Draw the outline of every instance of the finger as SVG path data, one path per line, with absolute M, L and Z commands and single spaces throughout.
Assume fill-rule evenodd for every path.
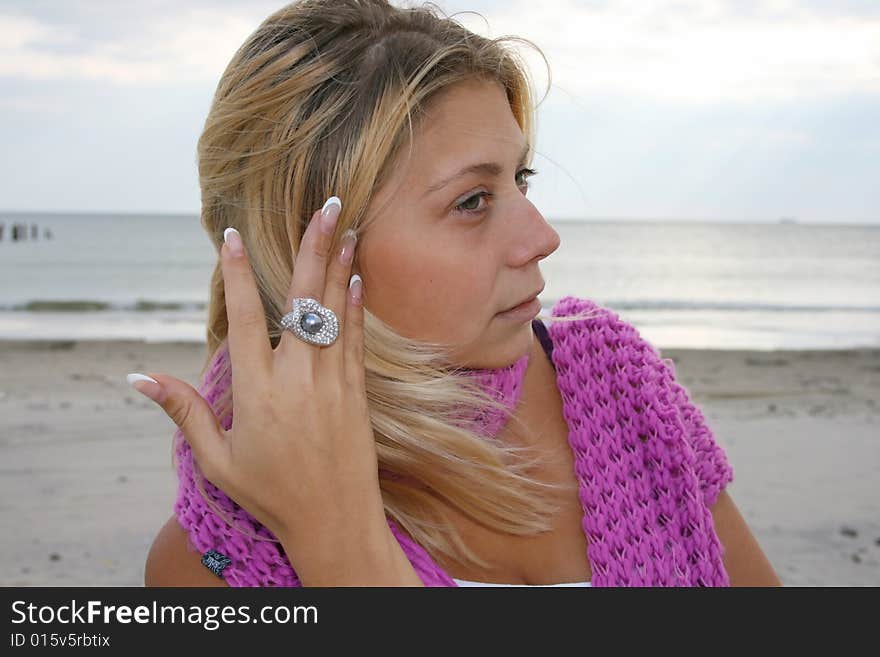
M 323 305 L 327 267 L 330 259 L 329 251 L 341 207 L 341 201 L 333 195 L 325 203 L 321 210 L 314 213 L 301 241 L 295 260 L 290 290 L 288 294 L 285 312 L 291 310 L 294 297 L 311 297 Z M 314 367 L 317 352 L 321 347 L 302 341 L 289 330 L 284 330 L 276 350 L 281 362 L 295 360 L 293 367 Z
M 158 404 L 181 431 L 187 441 L 205 476 L 214 483 L 219 485 L 217 479 L 224 470 L 227 455 L 225 433 L 211 407 L 198 391 L 187 383 L 166 375 L 150 373 L 149 376 L 138 373 L 131 373 L 126 377 L 129 384 L 138 391 Z
M 339 335 L 334 343 L 326 347 L 321 347 L 320 358 L 322 365 L 326 362 L 333 372 L 338 372 L 340 379 L 344 373 L 345 354 L 344 349 L 344 335 L 346 327 L 349 289 L 357 241 L 357 235 L 354 230 L 349 229 L 344 232 L 328 266 L 323 305 L 330 309 L 336 314 L 339 324 Z
M 235 228 L 229 227 L 224 232 L 224 245 L 221 251 L 221 258 L 228 323 L 228 341 L 233 373 L 233 398 L 243 382 L 253 383 L 265 377 L 269 370 L 271 362 L 271 345 L 266 324 L 265 311 L 258 292 L 254 275 L 241 236 Z
M 361 390 L 365 388 L 364 336 L 363 331 L 364 321 L 363 298 L 363 285 L 360 275 L 354 274 L 351 278 L 347 298 L 347 305 L 345 313 L 345 325 L 342 337 L 344 349 L 344 371 L 346 381 L 356 389 Z

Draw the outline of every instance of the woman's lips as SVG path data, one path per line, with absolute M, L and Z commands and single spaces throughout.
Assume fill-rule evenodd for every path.
M 498 316 L 507 319 L 520 319 L 522 318 L 533 317 L 540 312 L 541 308 L 540 302 L 537 296 L 513 308 L 498 314 Z

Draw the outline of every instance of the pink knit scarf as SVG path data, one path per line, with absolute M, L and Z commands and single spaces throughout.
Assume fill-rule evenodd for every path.
M 700 410 L 690 401 L 687 391 L 674 380 L 674 364 L 641 338 L 634 327 L 588 299 L 565 296 L 553 307 L 553 316 L 600 310 L 596 318 L 550 324 L 549 332 L 553 345 L 552 356 L 574 456 L 593 586 L 729 586 L 729 580 L 721 560 L 722 547 L 714 530 L 710 508 L 723 486 L 733 480 L 733 471 L 722 448 L 715 442 Z M 193 472 L 193 456 L 179 430 L 174 436 L 179 486 L 174 512 L 208 567 L 217 566 L 212 557 L 219 553 L 223 566 L 215 571 L 231 586 L 300 586 L 300 581 L 279 544 L 250 538 L 227 525 L 198 493 Z M 484 387 L 510 410 L 518 403 L 528 359 L 527 354 L 508 367 L 470 371 Z M 389 517 L 388 525 L 426 586 L 457 586 L 451 577 Z M 269 531 L 206 479 L 203 486 L 210 499 L 237 525 L 264 538 L 274 538 Z M 210 386 L 229 352 L 219 350 L 206 373 L 199 391 L 212 406 L 232 381 L 229 374 Z M 508 416 L 495 412 L 484 419 L 487 432 L 495 436 Z M 232 424 L 231 413 L 220 420 L 225 429 Z

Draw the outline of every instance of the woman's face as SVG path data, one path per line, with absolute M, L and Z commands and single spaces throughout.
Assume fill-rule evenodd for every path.
M 367 209 L 368 226 L 357 242 L 355 268 L 364 281 L 364 306 L 402 336 L 451 346 L 456 364 L 473 368 L 505 367 L 533 349 L 532 316 L 517 319 L 501 318 L 498 314 L 534 294 L 545 285 L 538 262 L 559 248 L 560 237 L 526 196 L 525 138 L 511 111 L 503 88 L 494 82 L 468 81 L 446 90 L 432 105 L 422 129 L 414 134 L 411 158 L 405 145 L 392 174 Z M 486 163 L 484 167 L 462 172 L 465 168 Z

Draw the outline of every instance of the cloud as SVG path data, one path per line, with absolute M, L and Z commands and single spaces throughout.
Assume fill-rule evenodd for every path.
M 36 12 L 32 14 L 0 12 L 0 76 L 22 80 L 63 81 L 76 80 L 99 81 L 117 85 L 176 85 L 217 79 L 237 48 L 267 14 L 254 5 L 224 8 L 177 5 L 170 11 L 144 12 L 131 6 L 132 11 L 125 21 L 114 12 L 99 18 L 91 15 L 84 3 L 76 3 L 82 8 L 82 12 L 70 11 L 50 20 Z M 117 10 L 126 8 L 127 3 L 116 4 Z
M 50 99 L 45 98 L 20 96 L 14 97 L 5 96 L 0 98 L 0 108 L 3 108 L 19 112 L 36 113 L 64 114 L 66 109 Z
M 880 11 L 876 2 L 850 0 L 830 3 L 813 0 L 651 0 L 606 2 L 565 0 L 549 3 L 522 0 L 455 2 L 436 1 L 440 7 L 476 32 L 490 36 L 513 34 L 530 38 L 549 56 L 554 86 L 577 97 L 623 96 L 663 103 L 692 104 L 745 103 L 807 99 L 844 94 L 880 92 Z M 0 12 L 0 76 L 20 80 L 90 80 L 116 85 L 173 85 L 216 82 L 235 50 L 269 13 L 283 6 L 284 2 L 235 2 L 228 0 L 85 1 L 7 0 Z M 542 91 L 547 79 L 542 59 L 526 48 L 524 54 Z M 489 21 L 488 30 L 482 17 L 463 12 L 477 10 Z M 403 6 L 422 4 L 416 1 L 394 3 Z
M 880 92 L 880 12 L 866 10 L 854 13 L 821 11 L 811 5 L 773 0 L 749 3 L 702 0 L 695 2 L 648 0 L 592 6 L 571 0 L 556 2 L 550 12 L 545 5 L 527 1 L 490 16 L 490 31 L 479 18 L 462 17 L 465 24 L 483 35 L 522 34 L 538 44 L 549 58 L 554 84 L 575 96 L 603 96 L 609 94 L 677 104 L 751 103 L 807 99 L 844 94 Z M 536 74 L 544 76 L 543 62 L 536 56 L 526 56 Z

